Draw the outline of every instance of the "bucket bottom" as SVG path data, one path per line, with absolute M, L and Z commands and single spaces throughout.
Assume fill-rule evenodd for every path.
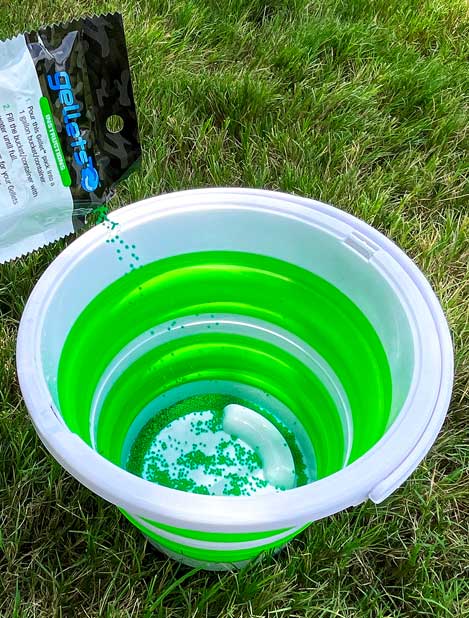
M 232 540 L 229 544 L 225 539 L 218 542 L 196 539 L 191 540 L 186 536 L 174 541 L 176 529 L 165 526 L 171 530 L 158 530 L 154 527 L 157 523 L 138 519 L 121 509 L 126 518 L 141 532 L 156 549 L 167 556 L 188 566 L 215 571 L 234 571 L 263 560 L 266 555 L 276 555 L 287 543 L 307 527 L 309 523 L 300 527 L 262 533 L 251 533 L 251 535 L 265 537 L 260 539 L 239 539 L 235 542 L 230 534 L 224 536 Z M 211 536 L 220 536 L 215 531 Z M 194 531 L 196 535 L 201 534 Z
M 230 563 L 226 562 L 211 562 L 200 560 L 186 556 L 180 553 L 175 552 L 160 544 L 147 535 L 144 535 L 145 537 L 153 547 L 170 558 L 175 560 L 187 566 L 198 568 L 211 571 L 233 571 L 241 569 L 249 564 L 252 561 L 248 560 Z M 280 547 L 277 551 L 281 549 Z

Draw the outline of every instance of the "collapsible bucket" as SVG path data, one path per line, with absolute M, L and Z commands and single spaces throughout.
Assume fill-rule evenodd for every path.
M 88 488 L 112 503 L 162 551 L 186 563 L 216 569 L 239 567 L 265 550 L 279 548 L 311 522 L 367 500 L 382 501 L 408 478 L 434 442 L 449 405 L 453 374 L 452 344 L 443 312 L 426 279 L 410 259 L 383 235 L 355 217 L 316 201 L 274 192 L 246 189 L 205 189 L 160 196 L 120 209 L 111 218 L 78 238 L 51 264 L 32 292 L 20 324 L 17 352 L 18 374 L 24 399 L 41 440 L 61 465 Z M 206 447 L 217 450 L 217 466 L 207 465 Z M 233 439 L 212 441 L 222 430 Z

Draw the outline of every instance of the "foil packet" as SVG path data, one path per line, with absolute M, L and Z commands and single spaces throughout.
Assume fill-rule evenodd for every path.
M 141 155 L 136 114 L 122 16 L 116 13 L 76 20 L 68 23 L 53 25 L 0 42 L 0 263 L 21 256 L 77 230 L 85 224 L 87 214 L 103 207 L 113 195 L 117 183 L 128 175 L 138 165 Z

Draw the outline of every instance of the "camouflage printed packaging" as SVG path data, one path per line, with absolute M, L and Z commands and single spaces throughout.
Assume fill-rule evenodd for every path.
M 109 201 L 116 184 L 135 168 L 141 156 L 136 115 L 122 20 L 120 14 L 110 14 L 47 27 L 0 42 L 0 263 L 27 253 L 74 231 L 84 224 L 86 214 Z

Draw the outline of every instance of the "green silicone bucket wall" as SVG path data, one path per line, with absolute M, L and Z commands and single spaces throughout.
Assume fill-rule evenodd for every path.
M 176 338 L 145 352 L 119 374 L 106 396 L 94 421 L 90 420 L 93 398 L 103 374 L 114 359 L 129 343 L 163 323 L 175 324 L 189 315 L 238 315 L 274 325 L 306 343 L 332 368 L 348 399 L 353 430 L 348 464 L 360 457 L 381 438 L 389 425 L 392 393 L 391 372 L 383 346 L 368 319 L 350 299 L 331 283 L 307 270 L 282 260 L 252 253 L 227 251 L 203 251 L 170 257 L 151 262 L 115 280 L 92 299 L 75 321 L 67 337 L 61 354 L 57 377 L 60 412 L 69 428 L 115 465 L 123 465 L 123 451 L 129 431 L 141 411 L 159 397 L 181 386 L 211 381 L 239 383 L 267 394 L 290 410 L 306 433 L 314 449 L 316 479 L 327 476 L 343 468 L 347 441 L 343 421 L 336 402 L 318 376 L 293 355 L 271 342 L 209 326 L 203 331 Z

